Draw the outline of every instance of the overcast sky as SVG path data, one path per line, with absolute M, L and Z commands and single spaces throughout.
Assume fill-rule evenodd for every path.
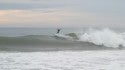
M 119 27 L 125 27 L 125 0 L 0 0 L 0 27 L 59 27 L 57 26 L 64 27 Z

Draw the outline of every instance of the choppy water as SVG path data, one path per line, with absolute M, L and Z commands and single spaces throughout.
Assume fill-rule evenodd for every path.
M 124 50 L 121 50 L 117 51 L 63 51 L 47 52 L 0 52 L 0 70 L 125 70 L 125 52 Z
M 111 29 L 88 29 L 84 30 L 70 29 L 63 29 L 60 34 L 54 34 L 56 33 L 56 29 L 50 29 L 32 28 L 0 28 L 0 70 L 125 70 L 125 49 L 124 51 L 125 43 L 125 33 L 118 30 L 119 31 L 114 31 Z

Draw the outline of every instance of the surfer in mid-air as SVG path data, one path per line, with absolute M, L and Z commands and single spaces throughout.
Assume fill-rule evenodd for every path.
M 56 31 L 55 37 L 56 39 L 60 39 L 61 38 L 59 32 L 60 34 L 61 29 L 59 28 L 57 28 L 57 33 Z
M 57 30 L 57 34 L 59 34 L 61 30 L 59 27 Z

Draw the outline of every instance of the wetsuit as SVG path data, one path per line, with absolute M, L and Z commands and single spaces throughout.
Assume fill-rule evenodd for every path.
M 57 35 L 61 30 L 62 29 L 57 29 Z

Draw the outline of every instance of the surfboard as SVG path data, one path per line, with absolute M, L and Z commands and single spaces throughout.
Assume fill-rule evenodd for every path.
M 54 34 L 54 38 L 55 37 L 58 39 L 73 39 L 71 37 L 61 34 Z

